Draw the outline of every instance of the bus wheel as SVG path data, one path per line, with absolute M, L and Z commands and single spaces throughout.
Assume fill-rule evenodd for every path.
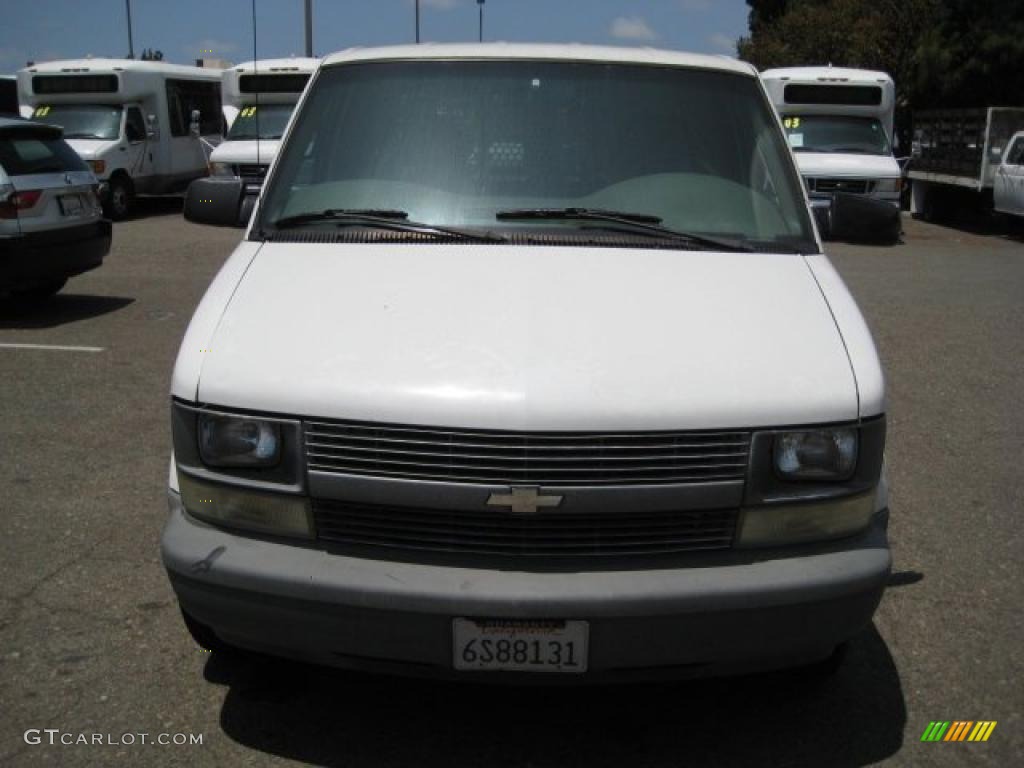
M 127 217 L 131 209 L 134 195 L 130 179 L 122 175 L 111 177 L 109 184 L 109 189 L 105 207 L 107 216 L 114 220 L 122 220 Z

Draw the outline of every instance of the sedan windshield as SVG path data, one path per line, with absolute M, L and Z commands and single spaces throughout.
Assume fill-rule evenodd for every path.
M 59 105 L 45 106 L 35 108 L 32 119 L 44 123 L 61 126 L 64 130 L 63 138 L 68 139 L 86 139 L 117 140 L 120 134 L 122 107 L 106 105 Z
M 797 177 L 771 110 L 754 77 L 716 71 L 606 63 L 468 60 L 362 63 L 326 67 L 308 95 L 268 188 L 256 232 L 274 232 L 275 221 L 326 211 L 386 209 L 405 212 L 410 220 L 435 226 L 481 228 L 491 233 L 545 232 L 552 242 L 589 236 L 595 231 L 614 231 L 640 246 L 658 237 L 684 244 L 718 241 L 785 247 L 815 242 Z M 662 225 L 662 232 L 592 215 L 580 216 L 579 211 L 620 212 Z M 310 216 L 301 226 L 320 229 L 340 226 L 336 217 Z
M 796 151 L 872 154 L 873 155 L 891 155 L 889 141 L 880 121 L 874 118 L 867 118 L 843 116 L 794 116 L 785 116 L 783 122 L 791 147 Z
M 294 104 L 250 105 L 242 106 L 226 137 L 228 140 L 280 139 L 294 108 Z

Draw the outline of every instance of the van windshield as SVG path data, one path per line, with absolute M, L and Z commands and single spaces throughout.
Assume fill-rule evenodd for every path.
M 807 116 L 787 115 L 782 120 L 791 146 L 795 152 L 819 152 L 852 153 L 879 155 L 891 155 L 891 150 L 886 133 L 880 121 L 874 118 L 843 116 L 827 116 L 815 115 Z
M 122 107 L 114 105 L 72 105 L 43 105 L 35 108 L 32 119 L 36 121 L 63 127 L 65 139 L 83 139 L 116 140 L 120 137 Z
M 612 63 L 465 60 L 362 63 L 325 67 L 307 96 L 266 194 L 257 229 L 271 233 L 279 220 L 312 228 L 338 226 L 336 219 L 314 217 L 318 211 L 399 210 L 411 220 L 436 226 L 481 227 L 493 232 L 541 230 L 559 244 L 602 228 L 602 223 L 586 218 L 508 215 L 526 209 L 580 209 L 629 212 L 672 229 L 793 250 L 793 243 L 815 243 L 798 180 L 773 113 L 755 78 L 728 72 Z
M 240 109 L 226 137 L 226 140 L 280 139 L 294 108 L 295 104 L 279 104 L 259 105 L 247 104 Z

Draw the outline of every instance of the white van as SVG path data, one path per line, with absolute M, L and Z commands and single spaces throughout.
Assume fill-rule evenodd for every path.
M 829 207 L 834 193 L 842 192 L 865 195 L 899 206 L 901 186 L 901 169 L 893 154 L 894 130 L 895 86 L 892 78 L 884 72 L 832 67 L 798 67 L 763 71 L 761 76 L 774 106 L 779 113 L 805 183 L 813 207 Z
M 269 165 L 275 156 L 287 123 L 306 85 L 320 62 L 315 58 L 289 58 L 247 62 L 224 70 L 222 76 L 222 95 L 224 116 L 229 128 L 224 140 L 211 155 L 211 175 L 240 177 L 253 192 L 258 192 Z
M 198 305 L 180 348 L 171 383 L 172 454 L 162 557 L 189 628 L 201 646 L 222 654 L 237 646 L 339 666 L 487 680 L 662 678 L 838 659 L 837 648 L 868 625 L 889 576 L 887 495 L 882 471 L 886 408 L 882 370 L 864 319 L 821 247 L 785 136 L 754 68 L 736 60 L 668 51 L 575 45 L 451 44 L 351 50 L 325 58 L 290 123 L 245 235 Z M 209 179 L 186 217 L 205 223 L 233 223 L 240 181 Z
M 103 185 L 101 192 L 109 217 L 119 219 L 128 215 L 135 194 L 179 192 L 192 180 L 208 174 L 207 152 L 198 137 L 217 143 L 223 132 L 220 92 L 221 71 L 163 63 L 120 59 L 86 59 L 50 62 L 25 68 L 17 72 L 23 115 L 37 121 L 62 126 L 66 140 L 90 166 Z M 191 121 L 198 111 L 198 136 Z

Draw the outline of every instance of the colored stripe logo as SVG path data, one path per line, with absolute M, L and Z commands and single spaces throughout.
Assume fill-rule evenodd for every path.
M 998 721 L 931 721 L 921 737 L 921 742 L 935 742 L 939 741 L 956 742 L 970 741 L 975 742 L 988 741 Z

